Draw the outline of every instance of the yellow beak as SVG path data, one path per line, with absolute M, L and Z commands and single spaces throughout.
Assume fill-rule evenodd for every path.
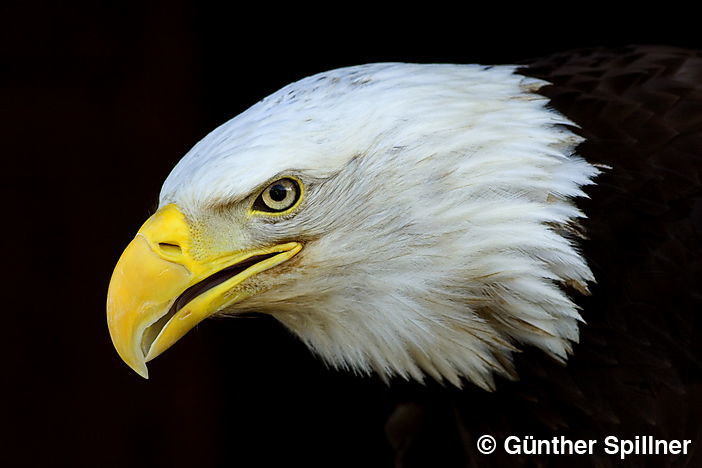
M 107 299 L 107 318 L 109 331 L 116 350 L 125 363 L 144 378 L 148 378 L 146 363 L 166 350 L 201 321 L 215 313 L 253 294 L 251 290 L 237 287 L 246 279 L 290 259 L 302 249 L 301 243 L 293 242 L 273 246 L 269 248 L 206 255 L 193 244 L 193 231 L 186 218 L 175 204 L 164 207 L 147 220 L 119 259 L 110 282 Z

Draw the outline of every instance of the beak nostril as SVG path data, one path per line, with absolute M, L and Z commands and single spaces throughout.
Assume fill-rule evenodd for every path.
M 158 244 L 159 248 L 166 254 L 175 255 L 180 255 L 182 254 L 182 250 L 180 246 L 176 244 L 162 242 Z

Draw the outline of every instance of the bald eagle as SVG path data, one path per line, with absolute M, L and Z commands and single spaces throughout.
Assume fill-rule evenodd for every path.
M 213 131 L 184 155 L 163 184 L 158 210 L 142 226 L 115 266 L 107 298 L 108 327 L 116 350 L 129 367 L 147 378 L 147 364 L 205 318 L 254 312 L 273 316 L 302 340 L 319 357 L 334 367 L 379 375 L 392 386 L 398 381 L 442 382 L 448 395 L 440 400 L 404 395 L 385 427 L 399 466 L 419 466 L 436 461 L 438 446 L 444 459 L 472 466 L 564 463 L 565 458 L 508 453 L 479 454 L 476 440 L 488 433 L 500 441 L 517 432 L 547 439 L 566 432 L 571 440 L 652 435 L 664 439 L 689 439 L 699 446 L 702 389 L 699 319 L 702 302 L 702 52 L 674 48 L 634 46 L 623 48 L 577 50 L 519 64 L 492 66 L 441 64 L 377 63 L 332 70 L 291 83 Z M 692 448 L 687 454 L 628 458 L 626 462 L 699 466 Z M 617 466 L 620 458 L 597 451 L 589 456 L 568 458 L 569 465 Z

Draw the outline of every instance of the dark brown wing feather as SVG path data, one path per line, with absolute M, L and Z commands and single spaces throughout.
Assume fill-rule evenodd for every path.
M 596 456 L 506 456 L 500 448 L 490 456 L 479 455 L 475 443 L 480 434 L 492 434 L 499 442 L 509 435 L 532 435 L 538 438 L 596 439 L 600 454 L 605 436 L 631 437 L 648 434 L 661 439 L 691 439 L 693 452 L 685 456 L 629 456 L 624 466 L 702 466 L 702 361 L 700 325 L 702 310 L 702 52 L 644 45 L 614 50 L 590 49 L 559 54 L 526 63 L 520 73 L 552 82 L 540 92 L 551 99 L 551 105 L 578 125 L 576 131 L 587 139 L 577 150 L 587 161 L 612 167 L 587 191 L 591 198 L 579 203 L 589 217 L 584 224 L 589 238 L 582 247 L 597 279 L 590 298 L 578 298 L 588 325 L 582 327 L 581 340 L 567 366 L 560 365 L 534 349 L 517 356 L 518 382 L 501 381 L 496 392 L 488 393 L 471 387 L 461 392 L 433 387 L 422 389 L 410 384 L 398 387 L 401 402 L 385 427 L 396 453 L 397 467 L 428 466 L 623 466 L 618 457 L 603 454 Z

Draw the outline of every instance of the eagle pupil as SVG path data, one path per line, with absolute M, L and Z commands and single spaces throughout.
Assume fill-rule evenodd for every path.
M 287 191 L 286 187 L 281 184 L 276 184 L 270 188 L 269 195 L 272 200 L 278 202 L 283 201 L 287 196 Z

